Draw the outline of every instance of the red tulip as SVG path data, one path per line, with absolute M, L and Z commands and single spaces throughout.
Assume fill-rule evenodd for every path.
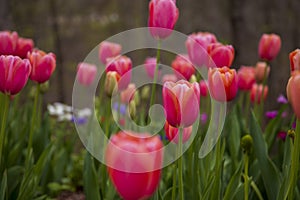
M 172 67 L 176 76 L 179 78 L 177 79 L 182 79 L 183 76 L 186 80 L 190 80 L 191 76 L 195 73 L 195 70 L 192 63 L 191 63 L 187 57 L 187 55 L 177 55 L 175 59 L 172 63 Z
M 165 126 L 165 130 L 166 136 L 168 140 L 177 144 L 178 144 L 179 140 L 179 129 L 172 126 L 166 121 Z M 192 131 L 192 126 L 190 126 L 188 127 L 183 129 L 182 138 L 182 143 L 184 143 L 190 138 Z
M 8 31 L 1 31 L 0 34 L 0 55 L 15 55 L 16 47 L 17 49 L 18 38 L 18 34 L 16 32 L 12 32 L 12 33 Z
M 207 49 L 208 54 L 210 57 L 208 66 L 211 67 L 222 67 L 226 66 L 230 67 L 232 64 L 234 57 L 234 49 L 232 45 L 224 45 L 220 43 L 213 43 L 208 46 Z
M 119 44 L 105 41 L 104 41 L 100 43 L 99 48 L 99 58 L 102 63 L 105 64 L 107 63 L 107 59 L 110 58 L 118 56 L 121 52 L 122 47 Z
M 199 84 L 200 88 L 200 95 L 204 97 L 206 97 L 208 94 L 208 88 L 207 81 L 205 80 L 201 80 Z
M 294 71 L 292 74 L 292 75 L 289 80 L 287 87 L 287 95 L 289 100 L 296 115 L 299 120 L 300 118 L 300 106 L 299 102 L 300 98 L 300 71 Z
M 262 97 L 265 102 L 268 92 L 268 87 L 266 84 L 264 88 L 262 84 L 257 84 L 255 83 L 252 87 L 250 95 L 251 102 L 253 103 L 260 104 L 262 100 Z
M 31 70 L 31 65 L 27 58 L 23 60 L 17 56 L 10 56 L 12 55 L 6 56 L 2 55 L 1 57 L 0 55 L 0 91 L 8 95 L 14 95 L 20 92 L 26 84 Z
M 255 68 L 251 67 L 242 66 L 238 71 L 238 87 L 240 90 L 244 90 L 247 91 L 251 90 L 252 86 L 255 82 Z
M 197 118 L 199 113 L 200 91 L 198 83 L 190 83 L 184 80 L 181 80 L 175 83 L 173 82 L 168 82 L 164 83 L 163 88 L 163 100 L 166 117 L 169 124 L 174 127 L 178 128 L 179 126 L 186 127 L 190 126 L 194 123 Z
M 207 48 L 210 44 L 218 42 L 217 41 L 216 37 L 214 34 L 206 32 L 200 32 L 196 34 L 195 33 L 190 35 L 189 36 L 185 44 L 188 52 L 189 58 L 193 64 L 199 67 L 203 66 L 203 65 L 207 66 L 208 64 L 208 59 Z
M 273 60 L 278 54 L 280 50 L 281 46 L 281 37 L 275 34 L 263 34 L 259 42 L 259 50 L 258 48 L 259 53 L 259 57 L 262 59 L 269 61 Z
M 174 0 L 151 0 L 149 4 L 149 15 L 148 24 L 151 35 L 155 38 L 163 39 L 169 36 L 172 32 L 177 21 L 179 15 L 179 11 Z
M 147 74 L 152 80 L 154 77 L 156 65 L 156 58 L 152 57 L 148 58 L 145 61 L 144 66 Z M 161 72 L 158 68 L 157 70 L 157 76 L 159 77 L 161 74 Z
M 291 71 L 292 72 L 296 70 L 300 70 L 300 49 L 297 49 L 295 50 L 289 54 L 290 63 Z
M 18 39 L 15 55 L 16 55 L 22 58 L 27 58 L 28 53 L 32 52 L 34 45 L 34 43 L 32 39 L 22 38 L 18 38 Z
M 108 59 L 107 65 L 106 68 L 106 72 L 113 71 L 117 72 L 120 77 L 120 79 L 118 82 L 118 88 L 119 90 L 123 90 L 127 88 L 128 84 L 130 83 L 131 77 L 132 62 L 130 58 L 125 56 L 119 56 L 117 57 Z
M 268 66 L 266 62 L 257 62 L 255 69 L 255 75 L 257 82 L 263 82 L 265 78 L 268 78 L 270 71 L 270 66 Z
M 235 69 L 231 69 L 227 67 L 223 67 L 221 68 L 210 68 L 208 72 L 208 83 L 211 94 L 214 99 L 221 102 L 228 101 L 230 101 L 234 99 L 237 93 L 237 85 L 238 81 L 236 71 Z
M 121 92 L 120 97 L 121 95 L 121 102 L 125 104 L 129 104 L 129 103 L 134 97 L 136 91 L 136 87 L 134 83 L 130 83 L 126 89 L 122 91 Z
M 79 83 L 83 85 L 88 86 L 92 84 L 96 76 L 97 72 L 97 67 L 95 65 L 87 63 L 82 63 L 84 62 L 80 63 L 79 63 L 77 67 L 77 76 Z
M 126 200 L 130 200 L 147 199 L 153 194 L 159 184 L 161 173 L 163 154 L 162 149 L 163 145 L 158 135 L 151 137 L 151 135 L 147 133 L 140 134 L 132 132 L 119 132 L 111 137 L 106 150 L 106 159 L 109 176 L 116 189 L 122 198 Z
M 55 54 L 51 53 L 46 54 L 46 53 L 40 50 L 36 50 L 29 54 L 28 53 L 28 58 L 32 66 L 32 70 L 29 78 L 34 81 L 38 83 L 43 83 L 49 80 L 54 71 L 56 67 L 56 58 Z

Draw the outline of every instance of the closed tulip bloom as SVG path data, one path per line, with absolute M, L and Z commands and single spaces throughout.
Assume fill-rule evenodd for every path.
M 193 64 L 199 67 L 208 65 L 208 59 L 207 48 L 210 44 L 218 42 L 217 41 L 216 37 L 214 34 L 207 32 L 200 32 L 198 33 L 190 34 L 185 44 L 188 52 L 189 58 Z
M 179 129 L 175 127 L 169 125 L 169 124 L 166 120 L 165 127 L 164 126 L 167 139 L 171 142 L 178 144 L 179 140 Z M 190 138 L 192 131 L 192 126 L 190 126 L 183 129 L 182 138 L 182 143 L 185 143 Z
M 136 91 L 136 87 L 134 83 L 130 83 L 126 89 L 122 91 L 121 92 L 120 97 L 121 95 L 121 102 L 125 104 L 129 104 L 133 99 Z
M 38 51 L 33 51 L 32 53 L 28 54 L 28 58 L 31 64 L 32 68 L 32 70 L 29 78 L 34 81 L 38 83 L 43 83 L 49 80 L 54 71 L 56 67 L 56 58 L 55 54 L 51 53 L 46 54 L 46 53 L 40 50 L 36 50 Z
M 32 39 L 24 38 L 18 38 L 18 39 L 15 55 L 16 55 L 22 58 L 27 58 L 28 53 L 32 52 L 34 45 L 34 43 Z
M 12 32 L 12 33 L 8 31 L 1 31 L 0 34 L 0 55 L 15 55 L 16 47 L 17 49 L 18 38 L 18 34 L 16 32 Z
M 200 88 L 200 94 L 202 97 L 206 97 L 208 94 L 208 84 L 206 80 L 201 80 L 199 84 Z
M 138 133 L 121 131 L 111 137 L 106 150 L 106 162 L 110 179 L 121 197 L 126 200 L 130 200 L 147 199 L 154 193 L 160 181 L 162 164 L 163 154 L 163 145 L 158 135 L 153 137 L 147 133 Z
M 255 68 L 251 67 L 242 66 L 238 71 L 238 87 L 240 90 L 244 90 L 247 91 L 251 90 L 252 86 L 255 82 Z
M 296 70 L 300 70 L 300 49 L 297 49 L 295 50 L 289 54 L 290 64 L 291 72 L 295 71 Z
M 117 90 L 118 88 L 118 82 L 120 78 L 120 76 L 117 72 L 113 71 L 110 71 L 106 73 L 105 86 L 105 91 L 108 97 L 109 95 L 109 97 L 113 96 L 114 90 Z
M 131 77 L 132 62 L 130 58 L 126 56 L 119 56 L 114 58 L 108 59 L 108 60 L 106 68 L 106 72 L 113 71 L 117 72 L 120 77 L 120 79 L 118 82 L 118 88 L 119 90 L 123 90 L 127 88 L 128 84 L 130 83 Z
M 156 62 L 157 62 L 156 58 L 152 57 L 150 57 L 146 59 L 144 65 L 147 75 L 152 79 L 154 78 L 155 70 L 156 66 Z M 159 78 L 161 74 L 161 70 L 159 69 L 157 69 L 157 75 Z
M 268 78 L 270 71 L 270 66 L 268 66 L 266 62 L 257 62 L 256 66 L 255 67 L 255 77 L 257 82 L 264 82 L 262 81 L 266 78 Z
M 119 55 L 120 55 L 122 48 L 120 44 L 104 41 L 100 43 L 99 48 L 99 58 L 102 63 L 105 64 L 107 63 L 107 59 L 110 58 L 115 57 Z
M 234 59 L 234 49 L 232 45 L 224 45 L 220 43 L 212 43 L 214 44 L 210 44 L 207 48 L 208 55 L 210 56 L 208 66 L 211 67 L 222 67 L 226 66 L 230 67 L 231 66 Z
M 91 85 L 93 82 L 96 76 L 97 72 L 97 67 L 95 65 L 87 63 L 82 62 L 78 64 L 77 69 L 77 78 L 80 84 L 87 86 Z
M 231 69 L 227 67 L 224 67 L 220 68 L 210 68 L 208 72 L 208 83 L 211 94 L 212 97 L 216 100 L 221 102 L 230 101 L 234 99 L 237 93 L 238 88 L 237 85 L 238 81 L 236 71 L 235 69 Z
M 186 127 L 190 126 L 194 123 L 197 118 L 199 113 L 200 94 L 199 83 L 190 83 L 184 80 L 181 80 L 175 83 L 173 82 L 165 82 L 163 86 L 163 101 L 167 122 L 172 126 L 177 128 L 181 126 L 182 127 Z
M 149 12 L 148 25 L 151 35 L 155 38 L 163 39 L 169 36 L 172 32 L 177 21 L 179 15 L 179 11 L 177 7 L 176 8 L 176 4 L 175 0 L 151 0 L 149 4 Z
M 162 78 L 162 82 L 164 83 L 169 81 L 172 82 L 176 82 L 178 80 L 176 75 L 174 74 L 165 74 Z
M 252 87 L 250 95 L 251 102 L 253 103 L 260 104 L 262 100 L 262 97 L 265 102 L 268 92 L 268 88 L 267 84 L 264 88 L 262 84 L 257 84 L 255 83 Z
M 262 59 L 269 61 L 273 60 L 278 54 L 280 50 L 281 46 L 281 39 L 279 35 L 273 34 L 263 34 L 259 42 L 259 47 L 258 49 L 259 53 L 259 57 Z
M 188 55 L 177 55 L 175 59 L 171 64 L 175 74 L 178 78 L 178 79 L 182 79 L 183 77 L 187 80 L 190 80 L 191 76 L 195 73 L 195 70 L 192 63 L 189 60 L 187 56 Z
M 300 119 L 300 106 L 299 102 L 300 98 L 300 71 L 295 71 L 290 78 L 287 87 L 287 94 L 289 101 L 291 104 L 295 114 L 296 114 L 297 118 Z
M 30 63 L 28 59 L 23 60 L 17 56 L 6 56 L 2 55 L 1 57 L 0 55 L 0 91 L 5 94 L 10 95 L 14 95 L 20 92 L 26 84 L 28 80 L 29 75 L 31 71 L 31 67 Z

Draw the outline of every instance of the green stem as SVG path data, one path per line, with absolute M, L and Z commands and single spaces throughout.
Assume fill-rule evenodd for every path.
M 9 97 L 7 96 L 5 96 L 3 97 L 4 101 L 4 108 L 2 116 L 2 122 L 0 136 L 0 167 L 2 170 L 1 165 L 2 163 L 3 149 L 5 138 L 5 131 L 7 118 L 8 114 L 9 106 Z
M 33 138 L 34 128 L 35 130 L 36 119 L 38 103 L 40 90 L 40 84 L 37 84 L 36 89 L 35 97 L 34 100 L 34 104 L 32 114 L 32 118 L 29 135 L 27 151 L 26 163 L 26 167 L 29 167 L 30 157 L 32 146 Z
M 181 126 L 179 129 L 179 157 L 178 162 L 179 178 L 179 199 L 182 200 L 184 199 L 183 182 L 183 167 L 182 156 L 183 158 L 182 154 L 183 148 L 182 149 L 183 143 L 183 129 Z
M 248 174 L 249 162 L 249 157 L 247 153 L 247 151 L 244 155 L 244 163 L 245 161 L 244 166 L 244 200 L 248 200 L 249 198 L 249 178 Z
M 160 60 L 160 54 L 161 42 L 162 41 L 158 40 L 157 48 L 156 63 L 155 69 L 153 82 L 152 87 L 152 89 L 150 101 L 149 108 L 151 108 L 151 107 L 154 103 L 155 97 L 155 93 L 157 80 L 158 72 L 158 67 Z M 150 117 L 149 119 L 149 115 L 148 118 L 147 122 L 149 123 Z
M 289 200 L 293 200 L 294 198 L 294 193 L 296 185 L 298 179 L 299 161 L 300 143 L 300 121 L 298 118 L 297 120 L 296 129 L 294 141 L 294 145 L 292 153 L 291 168 L 291 173 L 288 191 L 288 198 Z
M 177 168 L 176 163 L 174 163 L 174 169 L 173 176 L 173 180 L 172 195 L 172 200 L 175 200 L 176 199 L 175 195 L 176 197 L 176 176 L 177 172 L 176 174 Z
M 259 200 L 263 200 L 263 199 L 262 195 L 254 181 L 251 181 L 251 186 L 256 194 Z

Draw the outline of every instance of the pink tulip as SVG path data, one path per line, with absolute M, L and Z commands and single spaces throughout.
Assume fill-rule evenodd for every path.
M 234 99 L 236 95 L 238 90 L 237 85 L 238 81 L 236 71 L 235 69 L 231 69 L 227 67 L 224 67 L 220 68 L 210 68 L 208 72 L 208 83 L 212 97 L 216 100 L 222 102 L 226 101 L 230 101 Z
M 259 42 L 259 47 L 258 49 L 259 53 L 259 57 L 262 59 L 269 61 L 273 60 L 278 54 L 280 50 L 281 46 L 281 39 L 279 35 L 273 34 L 263 34 Z
M 156 65 L 156 58 L 152 57 L 150 57 L 146 59 L 144 65 L 146 71 L 148 76 L 152 79 L 154 78 L 155 71 Z M 157 69 L 157 77 L 160 77 L 161 75 L 161 70 Z
M 15 55 L 16 47 L 17 49 L 18 38 L 18 34 L 16 32 L 12 32 L 12 33 L 8 31 L 1 31 L 0 34 L 0 55 Z
M 195 73 L 195 70 L 192 63 L 191 63 L 187 57 L 187 55 L 177 55 L 175 59 L 171 64 L 175 74 L 178 78 L 178 79 L 182 79 L 183 77 L 187 80 L 190 80 L 191 76 Z
M 177 128 L 180 126 L 185 127 L 191 126 L 197 118 L 199 113 L 200 94 L 199 83 L 190 83 L 184 80 L 181 80 L 175 83 L 173 82 L 168 82 L 164 83 L 163 88 L 163 100 L 166 117 L 167 120 L 170 125 Z
M 300 106 L 299 102 L 300 98 L 300 71 L 294 71 L 292 74 L 292 75 L 289 80 L 287 87 L 287 95 L 289 100 L 291 104 L 295 114 L 296 114 L 297 118 L 300 119 Z
M 147 133 L 139 133 L 121 131 L 111 137 L 106 150 L 106 162 L 110 179 L 121 197 L 125 200 L 131 200 L 148 199 L 155 191 L 159 184 L 161 173 L 163 154 L 163 145 L 158 135 L 151 137 L 151 135 Z
M 116 56 L 118 57 L 108 59 L 108 61 L 106 67 L 106 72 L 113 71 L 117 72 L 120 77 L 120 79 L 118 82 L 118 88 L 119 90 L 123 90 L 127 88 L 128 84 L 130 83 L 131 77 L 132 62 L 130 58 L 126 56 Z
M 34 45 L 34 43 L 32 39 L 22 38 L 21 37 L 19 38 L 18 39 L 15 55 L 16 55 L 22 58 L 27 58 L 27 54 L 31 52 L 32 52 Z
M 165 74 L 162 78 L 162 82 L 164 83 L 169 81 L 172 82 L 176 82 L 178 80 L 176 75 L 174 74 Z
M 155 38 L 163 39 L 171 35 L 172 32 L 177 21 L 179 15 L 179 11 L 174 0 L 151 0 L 149 4 L 149 14 L 148 25 L 151 35 Z
M 56 67 L 56 58 L 55 54 L 51 53 L 46 54 L 46 53 L 40 50 L 36 50 L 29 54 L 28 53 L 28 58 L 31 64 L 32 68 L 32 70 L 29 78 L 34 81 L 38 83 L 43 83 L 49 80 L 54 71 Z
M 230 67 L 231 66 L 234 59 L 234 49 L 232 45 L 224 45 L 220 43 L 212 43 L 214 44 L 210 44 L 207 48 L 208 55 L 210 56 L 208 66 L 211 67 L 222 67 L 226 66 Z
M 120 44 L 104 41 L 100 43 L 99 48 L 99 58 L 102 63 L 105 64 L 107 63 L 107 59 L 110 58 L 115 57 L 119 55 L 120 55 L 122 48 Z
M 130 83 L 127 88 L 128 89 L 122 90 L 120 96 L 121 94 L 121 102 L 125 104 L 129 104 L 129 103 L 134 97 L 136 89 L 136 87 L 134 83 Z
M 188 52 L 189 58 L 193 64 L 199 67 L 208 65 L 208 59 L 207 48 L 210 44 L 218 42 L 217 41 L 216 37 L 214 34 L 206 32 L 200 32 L 196 34 L 195 33 L 190 35 L 189 36 L 185 44 Z
M 208 84 L 206 80 L 201 80 L 199 84 L 200 88 L 200 94 L 202 97 L 206 97 L 208 94 Z
M 263 82 L 265 78 L 268 78 L 270 71 L 270 66 L 268 66 L 266 62 L 257 62 L 256 66 L 255 67 L 255 73 L 256 81 L 259 82 Z
M 27 59 L 22 60 L 22 59 L 17 56 L 10 56 L 12 55 L 6 56 L 2 55 L 1 57 L 0 55 L 0 91 L 8 95 L 14 95 L 20 92 L 26 84 L 31 70 L 31 66 L 29 60 Z
M 77 76 L 79 83 L 83 85 L 88 86 L 92 84 L 96 76 L 97 72 L 97 67 L 95 65 L 87 63 L 82 62 L 78 64 L 77 69 Z
M 179 129 L 172 126 L 166 121 L 165 126 L 165 131 L 167 139 L 171 142 L 178 144 L 179 140 Z M 182 143 L 185 143 L 190 138 L 192 131 L 192 126 L 190 126 L 188 127 L 183 129 L 182 138 Z
M 250 98 L 252 103 L 260 104 L 262 100 L 262 98 L 265 102 L 268 92 L 268 88 L 267 84 L 264 88 L 262 84 L 255 84 L 257 83 L 253 84 L 250 94 Z
M 244 90 L 247 91 L 251 90 L 252 86 L 255 82 L 255 68 L 251 67 L 242 66 L 238 71 L 238 87 L 240 90 Z
M 300 49 L 297 49 L 295 50 L 289 54 L 290 62 L 291 72 L 295 71 L 296 70 L 300 70 Z

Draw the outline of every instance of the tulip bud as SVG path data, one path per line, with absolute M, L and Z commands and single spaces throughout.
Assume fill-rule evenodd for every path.
M 172 63 L 173 64 L 171 64 L 174 71 L 174 73 L 178 78 L 179 79 L 186 78 L 184 79 L 189 80 L 191 76 L 195 73 L 195 70 L 192 64 L 187 57 L 187 55 L 178 55 Z
M 122 48 L 120 44 L 104 41 L 100 43 L 99 48 L 99 58 L 102 63 L 105 64 L 107 63 L 107 59 L 110 58 L 118 56 L 121 52 Z
M 148 86 L 144 86 L 142 89 L 141 96 L 143 100 L 148 100 L 150 96 L 150 87 Z
M 134 101 L 130 101 L 128 108 L 129 109 L 129 113 L 131 118 L 134 119 L 136 115 L 136 105 Z
M 134 99 L 133 100 L 137 106 L 140 104 L 140 94 L 139 90 L 136 90 L 134 95 Z
M 105 82 L 105 91 L 108 97 L 112 97 L 114 90 L 117 90 L 118 86 L 118 81 L 120 78 L 118 74 L 116 73 L 118 72 L 107 72 Z
M 259 42 L 259 47 L 258 52 L 259 50 L 259 57 L 262 59 L 269 61 L 273 60 L 278 54 L 280 50 L 281 46 L 281 41 L 280 36 L 279 36 L 275 34 L 263 34 Z
M 194 83 L 197 82 L 197 78 L 194 74 L 190 77 L 189 81 L 190 83 Z
M 232 45 L 224 45 L 220 43 L 211 43 L 207 48 L 207 52 L 209 56 L 209 60 L 208 67 L 218 67 L 220 68 L 226 66 L 230 67 L 231 66 L 234 59 L 234 49 Z
M 241 140 L 241 148 L 242 148 L 244 153 L 249 155 L 251 153 L 253 144 L 253 140 L 251 136 L 249 134 L 244 136 L 243 136 Z
M 152 80 L 154 77 L 155 71 L 157 63 L 156 62 L 156 58 L 152 57 L 154 58 L 150 57 L 152 58 L 147 58 L 145 61 L 144 66 L 147 74 Z M 161 73 L 161 71 L 158 67 L 157 72 L 157 77 L 160 77 Z
M 291 72 L 295 71 L 296 70 L 300 70 L 300 49 L 297 49 L 295 50 L 289 54 L 290 64 Z
M 257 82 L 263 82 L 265 78 L 266 79 L 267 79 L 269 75 L 270 71 L 270 66 L 268 66 L 266 62 L 257 62 L 255 69 L 255 77 Z
M 1 31 L 0 34 L 0 55 L 15 55 L 16 47 L 17 49 L 18 38 L 18 34 L 16 32 L 12 32 L 12 33 L 8 31 Z
M 206 80 L 201 80 L 199 84 L 200 88 L 200 94 L 202 97 L 206 97 L 208 94 L 208 84 Z
M 262 84 L 259 84 L 259 85 L 255 83 L 256 84 L 253 84 L 250 94 L 250 98 L 252 103 L 260 104 L 262 100 L 263 97 L 264 100 L 265 102 L 268 92 L 268 87 L 266 84 L 264 88 Z
M 287 92 L 288 98 L 291 104 L 295 114 L 299 120 L 300 118 L 300 106 L 299 102 L 300 96 L 300 71 L 294 71 L 294 72 L 289 80 L 287 87 Z
M 255 68 L 251 67 L 242 66 L 238 71 L 238 87 L 240 90 L 244 90 L 246 91 L 251 90 L 252 86 L 255 82 Z
M 79 63 L 77 67 L 77 78 L 80 84 L 87 86 L 91 85 L 93 82 L 96 76 L 97 72 L 97 68 L 96 66 L 92 64 L 85 63 L 81 62 L 83 63 Z

